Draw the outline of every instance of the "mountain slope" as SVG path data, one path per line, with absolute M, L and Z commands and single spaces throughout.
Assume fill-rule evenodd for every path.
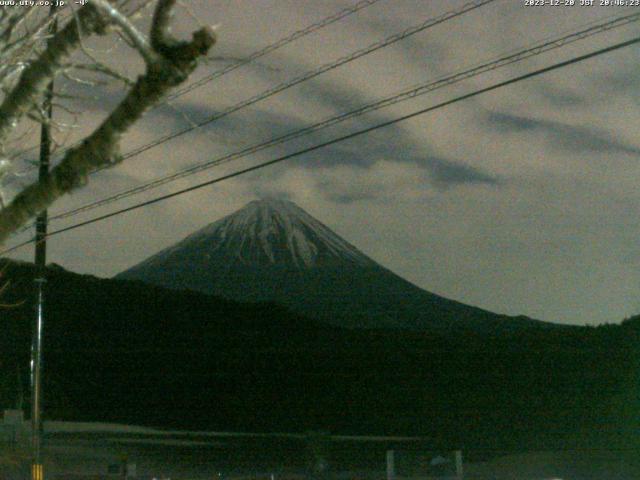
M 301 314 L 347 327 L 425 329 L 458 332 L 462 329 L 485 333 L 498 330 L 548 325 L 521 317 L 514 318 L 498 315 L 426 292 L 379 265 L 295 204 L 284 200 L 269 199 L 251 202 L 240 210 L 211 224 L 117 276 L 121 279 L 137 280 L 174 289 L 189 289 L 242 301 L 272 301 L 283 304 Z

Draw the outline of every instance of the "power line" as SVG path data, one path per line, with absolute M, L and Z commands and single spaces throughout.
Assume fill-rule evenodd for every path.
M 330 63 L 323 65 L 251 97 L 224 110 L 202 121 L 177 132 L 166 135 L 126 153 L 122 157 L 122 161 L 129 159 L 153 148 L 211 123 L 277 94 L 292 87 L 365 56 L 427 29 L 446 22 L 485 5 L 495 2 L 497 0 L 474 0 L 458 8 L 429 19 L 383 39 L 342 57 Z M 89 174 L 92 175 L 111 167 L 111 165 L 98 168 Z M 74 147 L 69 147 L 65 152 Z
M 640 20 L 640 13 L 627 15 L 557 38 L 547 41 L 517 52 L 473 67 L 414 87 L 351 111 L 330 118 L 314 124 L 231 153 L 182 170 L 174 173 L 117 193 L 110 196 L 53 216 L 49 220 L 57 220 L 73 216 L 157 187 L 175 180 L 189 176 L 228 162 L 242 158 L 260 151 L 318 131 L 350 119 L 396 104 L 473 77 L 544 53 L 590 37 Z
M 326 72 L 337 68 L 413 35 L 462 15 L 497 0 L 474 0 L 461 7 L 425 21 L 417 25 L 410 27 L 399 33 L 392 35 L 343 57 L 282 83 L 249 98 L 180 131 L 166 135 L 133 150 L 123 155 L 123 160 L 136 156 L 153 148 L 213 122 L 270 97 L 299 84 L 314 78 Z M 110 167 L 105 166 L 92 172 L 96 173 Z
M 290 88 L 357 59 L 425 30 L 453 19 L 497 0 L 474 0 L 458 8 L 429 19 L 360 49 L 348 55 L 341 57 L 333 62 L 323 65 L 302 75 L 285 82 L 230 107 L 196 124 L 174 133 L 159 138 L 134 150 L 128 152 L 122 156 L 122 161 L 138 155 L 157 146 L 229 115 Z M 98 168 L 89 174 L 92 175 L 111 167 L 111 165 Z M 63 151 L 63 153 L 75 147 L 71 146 Z
M 356 12 L 372 5 L 381 0 L 363 0 L 350 7 L 342 10 L 319 21 L 293 33 L 262 49 L 255 52 L 244 59 L 212 73 L 182 88 L 177 90 L 167 98 L 168 102 L 220 77 L 272 52 L 300 38 L 316 31 L 340 20 Z
M 182 88 L 169 95 L 164 101 L 154 106 L 152 109 L 156 109 L 162 105 L 167 104 L 173 100 L 218 78 L 252 62 L 289 44 L 300 38 L 315 32 L 355 13 L 377 3 L 382 0 L 361 0 L 351 6 L 343 9 L 320 20 L 290 34 L 236 62 L 217 70 L 193 83 Z M 14 157 L 20 156 L 39 147 L 35 146 L 17 153 Z M 61 153 L 68 151 L 79 143 L 64 149 Z
M 640 36 L 632 39 L 622 42 L 561 62 L 492 85 L 416 111 L 336 138 L 276 158 L 190 187 L 121 209 L 101 216 L 50 232 L 47 237 L 66 232 L 153 204 L 208 186 L 288 160 L 371 132 L 445 107 L 497 89 L 584 61 L 588 59 L 608 53 L 636 44 L 640 43 Z M 23 246 L 35 242 L 32 239 L 0 252 L 0 256 L 11 252 Z

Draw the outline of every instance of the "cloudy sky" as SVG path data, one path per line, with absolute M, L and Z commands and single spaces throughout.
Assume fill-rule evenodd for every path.
M 564 323 L 593 324 L 618 321 L 640 311 L 640 218 L 639 62 L 640 47 L 634 46 L 524 81 L 318 151 L 142 209 L 54 237 L 49 242 L 49 260 L 77 272 L 110 277 L 261 195 L 282 195 L 296 202 L 375 260 L 428 291 L 490 310 Z M 84 189 L 61 201 L 50 211 L 55 214 L 364 105 L 408 88 L 618 16 L 640 11 L 640 7 L 526 6 L 524 0 L 499 0 L 347 64 L 130 159 L 114 169 L 96 174 Z M 124 140 L 125 152 L 212 115 L 265 90 L 466 3 L 452 0 L 383 0 L 192 91 L 147 115 Z M 193 81 L 355 3 L 347 0 L 191 0 L 177 10 L 175 33 L 183 36 L 203 24 L 218 24 L 219 40 L 208 62 L 193 75 Z M 551 64 L 640 35 L 638 22 L 433 92 L 139 195 L 53 224 L 56 229 L 366 127 Z M 68 133 L 72 140 L 91 130 L 123 96 L 123 88 L 113 83 L 89 88 L 60 79 L 58 86 L 80 97 L 66 105 L 78 113 L 78 127 Z M 142 67 L 135 53 L 111 39 L 90 45 L 97 54 L 133 77 Z M 32 259 L 32 246 L 14 253 L 14 258 Z M 13 237 L 9 247 L 31 234 Z M 13 188 L 30 177 L 16 178 Z

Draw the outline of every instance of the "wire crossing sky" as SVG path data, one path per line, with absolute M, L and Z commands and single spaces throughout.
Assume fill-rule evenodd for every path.
M 141 146 L 123 155 L 124 159 L 132 158 L 153 148 L 230 115 L 308 80 L 365 56 L 432 27 L 448 21 L 497 0 L 474 0 L 457 9 L 445 13 L 434 18 L 430 18 L 420 23 L 349 54 L 297 77 L 286 81 L 226 109 L 204 120 L 179 131 L 172 133 Z M 248 64 L 250 60 L 239 62 L 212 74 L 180 90 L 167 98 L 168 102 L 244 65 Z M 265 50 L 269 53 L 293 40 L 276 42 L 277 48 L 268 47 L 255 53 L 257 59 L 267 53 L 260 53 Z M 99 169 L 92 173 L 100 172 L 105 169 Z M 347 10 L 351 13 L 357 10 Z M 294 35 L 294 40 L 300 37 Z M 315 27 L 311 32 L 316 31 Z
M 437 25 L 452 20 L 461 15 L 487 4 L 494 2 L 496 0 L 475 0 L 464 5 L 460 8 L 447 12 L 434 18 L 430 18 L 420 23 L 349 54 L 327 64 L 321 66 L 260 93 L 185 129 L 166 135 L 123 155 L 125 160 L 136 156 L 162 144 L 170 141 L 241 110 L 281 92 L 362 57 L 383 48 Z M 172 95 L 169 100 L 173 99 L 198 87 L 203 85 L 225 73 L 232 71 L 236 68 L 232 66 L 221 70 L 219 76 L 216 72 L 194 83 L 192 88 L 186 87 Z M 258 58 L 274 50 L 287 43 L 300 37 L 302 33 L 297 33 L 249 56 Z M 305 33 L 314 31 L 325 24 L 320 22 L 300 31 Z M 365 5 L 357 4 L 356 7 L 342 11 L 352 13 L 360 9 Z M 333 21 L 337 18 L 344 18 L 344 14 L 327 17 Z M 251 60 L 246 60 L 233 65 L 240 66 L 248 64 Z M 105 167 L 92 172 L 92 174 L 105 170 Z M 374 2 L 365 2 L 367 6 Z
M 297 130 L 239 151 L 234 152 L 218 158 L 204 162 L 192 167 L 118 193 L 71 210 L 51 216 L 50 221 L 71 217 L 85 211 L 91 210 L 157 187 L 178 179 L 195 174 L 222 164 L 257 152 L 261 150 L 314 132 L 352 118 L 404 101 L 410 100 L 416 97 L 470 78 L 507 65 L 533 57 L 580 40 L 584 40 L 593 35 L 601 34 L 615 28 L 621 27 L 640 20 L 640 13 L 627 15 L 571 33 L 560 38 L 556 38 L 520 51 L 474 67 L 422 84 L 346 113 L 336 116 L 302 129 Z
M 438 16 L 434 18 L 430 18 L 418 24 L 354 52 L 299 76 L 284 82 L 228 108 L 208 118 L 180 131 L 172 133 L 124 154 L 124 159 L 131 158 L 178 137 L 230 115 L 286 90 L 346 64 L 352 62 L 372 53 L 437 25 L 444 23 L 496 0 L 477 0 L 466 4 L 462 7 Z
M 567 323 L 592 324 L 615 322 L 640 311 L 640 252 L 637 243 L 640 227 L 633 212 L 640 207 L 637 126 L 640 121 L 636 46 L 629 46 L 514 85 L 463 99 L 425 115 L 394 121 L 525 75 L 638 38 L 637 8 L 565 7 L 527 7 L 521 2 L 497 0 L 326 71 L 225 116 L 218 116 L 255 98 L 406 31 L 422 19 L 435 19 L 469 5 L 465 1 L 405 2 L 380 1 L 284 45 L 269 54 L 176 97 L 173 105 L 156 108 L 123 140 L 122 151 L 130 152 L 172 136 L 133 160 L 93 176 L 87 186 L 57 204 L 59 231 L 74 227 L 74 235 L 57 236 L 49 245 L 51 260 L 75 271 L 110 277 L 258 197 L 271 194 L 292 200 L 381 264 L 432 293 L 496 312 Z M 216 4 L 197 0 L 188 3 L 193 15 L 176 18 L 176 34 L 192 32 L 196 22 L 220 25 L 215 57 L 243 60 L 269 46 L 358 4 L 340 0 L 323 2 L 275 0 L 228 0 Z M 69 145 L 92 130 L 123 93 L 115 84 L 78 92 L 66 107 L 81 114 L 81 121 L 70 134 Z M 117 215 L 106 206 L 135 192 L 147 206 L 139 215 Z M 120 44 L 104 54 L 134 76 L 138 73 L 135 55 Z M 304 160 L 239 174 L 255 166 L 303 152 Z M 553 41 L 600 26 L 581 41 L 571 40 L 556 48 Z M 107 229 L 100 221 L 81 229 L 74 226 L 114 213 Z M 31 259 L 29 248 L 15 251 L 16 258 Z M 217 72 L 200 69 L 195 83 Z M 387 125 L 349 139 L 349 135 L 380 125 Z M 196 189 L 190 172 L 199 172 L 198 185 L 210 184 Z M 29 241 L 29 231 L 15 237 L 15 242 Z M 72 120 L 64 111 L 57 111 L 60 121 Z M 106 46 L 98 42 L 90 47 L 99 53 Z M 543 45 L 544 55 L 528 50 Z M 172 202 L 155 201 L 171 195 Z M 528 61 L 516 61 L 518 52 Z
M 365 8 L 372 6 L 382 0 L 361 0 L 353 5 L 328 16 L 289 35 L 257 51 L 238 61 L 231 63 L 225 67 L 221 68 L 190 84 L 181 88 L 177 89 L 171 94 L 161 103 L 155 106 L 165 105 L 179 97 L 204 85 L 209 83 L 218 78 L 233 71 L 277 50 L 298 39 L 315 32 L 325 27 L 343 19 Z M 36 145 L 28 149 L 19 152 L 16 157 L 22 156 L 30 151 L 40 147 Z M 70 147 L 58 154 L 64 154 Z
M 141 203 L 67 227 L 50 232 L 46 238 L 91 224 L 172 198 L 227 180 L 318 150 L 374 131 L 451 105 L 500 88 L 562 68 L 566 67 L 579 62 L 623 48 L 640 43 L 640 37 L 632 39 L 603 49 L 543 68 L 529 73 L 455 98 L 428 108 L 417 111 L 412 113 L 338 138 L 283 156 L 274 159 L 234 173 L 192 186 L 188 188 Z M 31 243 L 37 243 L 34 239 L 1 252 L 0 256 Z

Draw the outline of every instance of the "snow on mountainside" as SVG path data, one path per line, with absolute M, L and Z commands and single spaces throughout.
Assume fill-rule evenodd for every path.
M 192 256 L 202 255 L 207 259 L 219 253 L 236 262 L 248 265 L 286 264 L 300 268 L 308 268 L 318 265 L 344 262 L 355 265 L 372 266 L 374 262 L 313 217 L 292 202 L 272 198 L 251 202 L 239 211 L 221 219 L 194 233 L 178 244 L 163 251 L 148 260 L 149 264 L 171 257 L 173 254 L 190 250 Z
M 242 301 L 267 301 L 279 303 L 306 316 L 349 327 L 383 328 L 437 329 L 451 331 L 465 326 L 472 329 L 511 328 L 517 324 L 541 324 L 527 319 L 512 319 L 453 301 L 418 288 L 375 262 L 292 202 L 273 198 L 251 202 L 238 211 L 211 224 L 117 276 L 122 279 L 136 280 L 176 289 L 189 289 Z

